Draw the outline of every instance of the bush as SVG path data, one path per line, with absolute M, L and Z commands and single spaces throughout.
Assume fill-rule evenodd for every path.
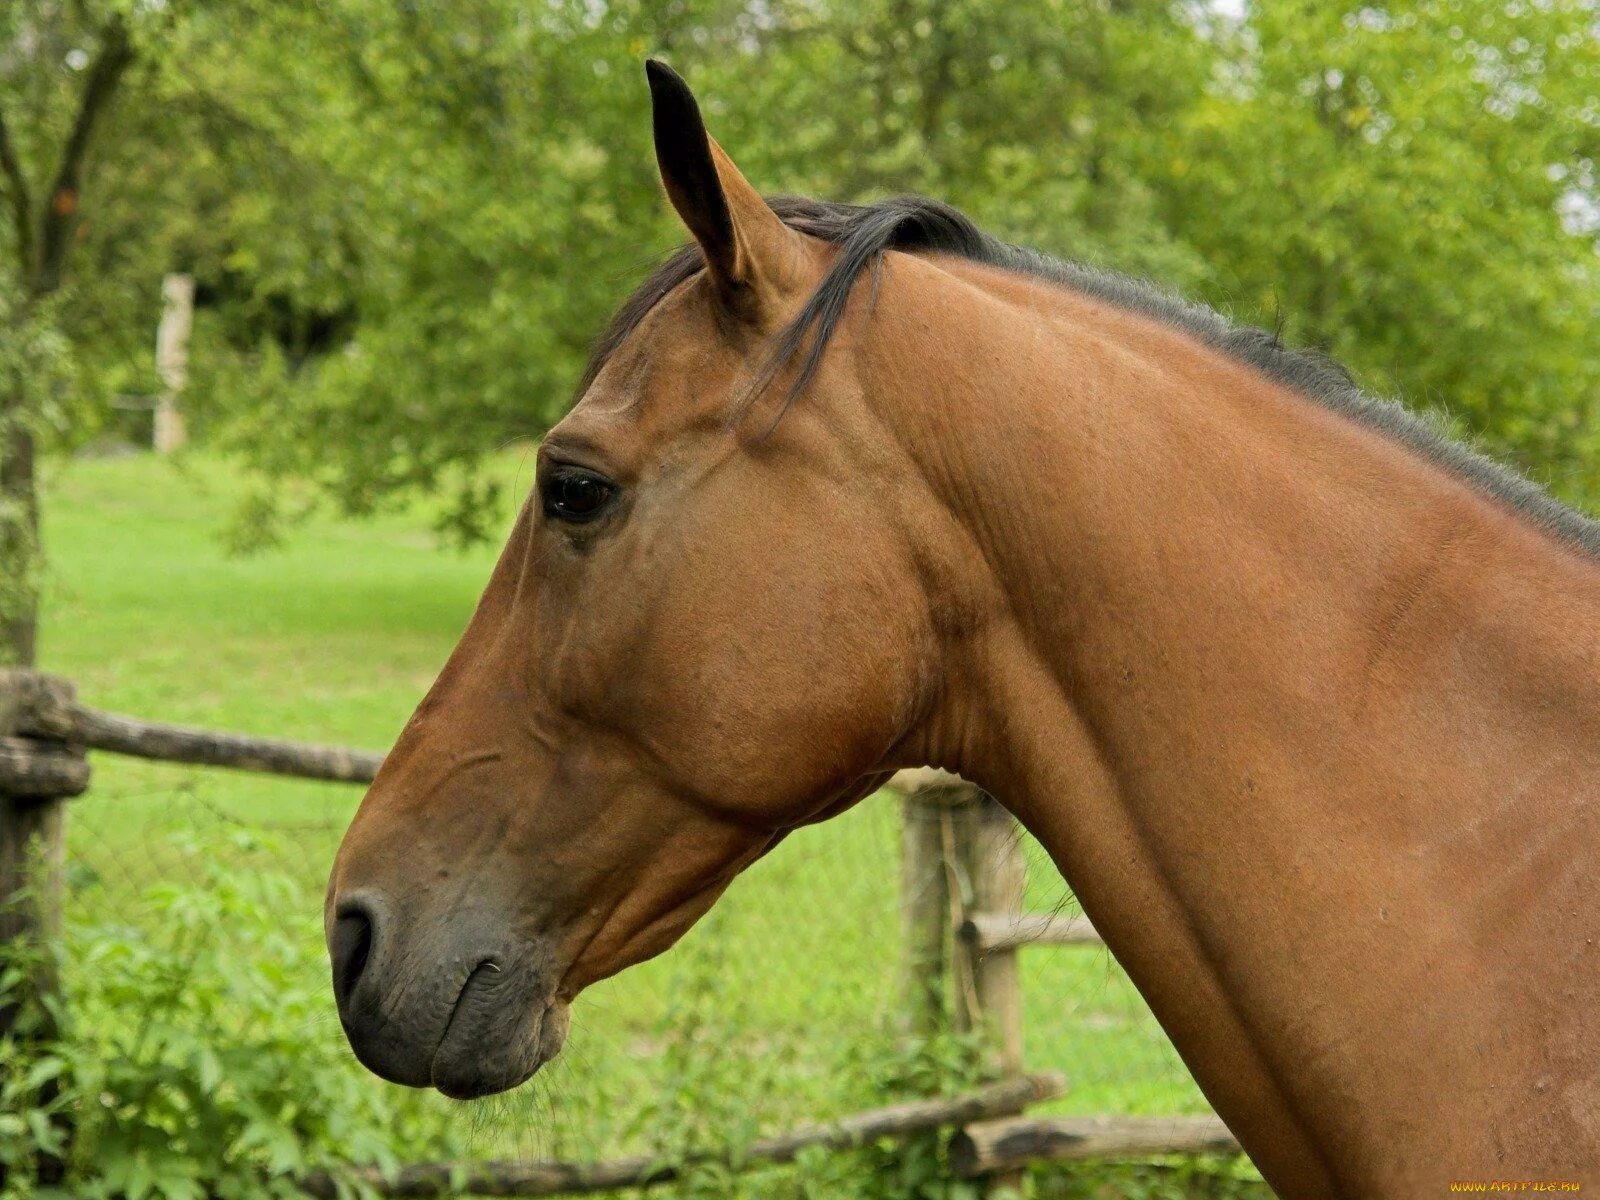
M 37 948 L 13 948 L 0 978 L 0 1005 L 21 1004 L 16 1030 L 0 1047 L 0 1200 L 243 1200 L 300 1198 L 296 1176 L 325 1169 L 352 1198 L 363 1192 L 350 1167 L 472 1157 L 462 1136 L 473 1124 L 425 1095 L 379 1084 L 355 1063 L 336 1028 L 316 921 L 302 884 L 281 873 L 242 866 L 263 848 L 261 837 L 240 833 L 230 841 L 189 847 L 191 862 L 207 863 L 193 884 L 154 886 L 131 907 L 98 895 L 100 914 L 69 925 L 56 963 L 46 963 Z M 947 1134 L 884 1141 L 851 1153 L 807 1152 L 794 1164 L 745 1170 L 744 1150 L 760 1131 L 749 1098 L 789 1083 L 780 1055 L 762 1044 L 770 1032 L 724 1001 L 725 940 L 714 911 L 699 952 L 676 959 L 671 997 L 653 1039 L 663 1047 L 665 1079 L 619 1132 L 645 1140 L 659 1164 L 677 1169 L 680 1180 L 648 1195 L 705 1200 L 974 1200 L 981 1190 L 946 1171 Z M 864 1104 L 966 1089 L 983 1082 L 989 1057 L 980 1036 L 948 1034 L 918 1041 L 878 1030 L 816 1030 L 850 1040 L 840 1067 Z M 1267 1194 L 1246 1168 L 1225 1162 L 1038 1167 L 1029 1173 L 1027 1193 L 1041 1200 L 1240 1198 Z M 59 971 L 68 1001 L 58 1012 L 24 989 L 41 966 Z
M 73 925 L 65 936 L 60 967 L 71 1002 L 57 1033 L 42 1040 L 21 1036 L 0 1048 L 11 1068 L 0 1085 L 0 1164 L 6 1170 L 0 1200 L 70 1196 L 101 1200 L 303 1197 L 292 1181 L 303 1172 L 324 1167 L 354 1196 L 360 1189 L 348 1181 L 351 1163 L 392 1167 L 400 1158 L 449 1157 L 456 1149 L 445 1130 L 399 1090 L 380 1087 L 357 1067 L 339 1037 L 326 1035 L 333 1018 L 320 964 L 320 940 L 305 925 L 300 890 L 283 874 L 231 870 L 219 862 L 194 886 L 160 885 L 146 894 L 141 911 L 157 918 L 135 927 L 105 921 Z M 40 1155 L 65 1155 L 63 1182 L 41 1186 L 29 1168 Z M 0 987 L 19 998 L 24 966 L 16 957 Z M 44 1014 L 34 1014 L 19 1033 L 40 1029 Z

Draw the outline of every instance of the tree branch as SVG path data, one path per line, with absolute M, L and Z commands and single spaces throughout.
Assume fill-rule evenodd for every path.
M 108 22 L 102 33 L 99 51 L 88 69 L 82 100 L 65 144 L 43 217 L 35 292 L 39 297 L 54 292 L 60 285 L 65 260 L 77 222 L 80 183 L 84 161 L 98 120 L 116 93 L 123 75 L 135 57 L 124 20 L 117 15 Z
M 29 184 L 9 133 L 3 110 L 0 110 L 0 174 L 4 178 L 12 209 L 16 244 L 21 278 L 27 279 L 32 271 L 34 250 L 32 200 Z

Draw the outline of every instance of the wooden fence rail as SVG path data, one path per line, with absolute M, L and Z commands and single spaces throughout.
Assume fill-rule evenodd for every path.
M 1014 950 L 1029 945 L 1104 945 L 1103 940 L 1086 917 L 1063 914 L 1033 914 L 1018 912 L 972 912 L 966 917 L 959 930 L 961 937 L 979 953 L 984 954 Z
M 899 772 L 886 787 L 902 797 L 901 879 L 903 994 L 910 1029 L 927 1036 L 946 1026 L 988 1032 L 996 1084 L 964 1096 L 914 1101 L 756 1141 L 742 1152 L 741 1162 L 781 1164 L 811 1145 L 843 1149 L 933 1128 L 965 1127 L 951 1147 L 951 1170 L 998 1188 L 1018 1184 L 1022 1165 L 1041 1159 L 1212 1152 L 1237 1148 L 1216 1118 L 1026 1118 L 1024 1107 L 1061 1092 L 1060 1076 L 1027 1074 L 1023 1065 L 1023 995 L 1016 952 L 1025 946 L 1102 945 L 1086 918 L 1024 912 L 1026 868 L 1016 823 L 992 798 L 955 776 L 927 768 Z M 57 935 L 65 853 L 61 819 L 65 799 L 83 793 L 91 781 L 87 750 L 340 783 L 370 783 L 382 764 L 383 754 L 160 723 L 99 710 L 78 702 L 70 683 L 34 672 L 0 670 L 0 965 L 7 940 L 20 935 Z M 547 1196 L 645 1186 L 676 1177 L 657 1160 L 638 1157 L 586 1164 L 543 1162 L 414 1165 L 388 1181 L 372 1171 L 363 1178 L 385 1197 L 421 1197 L 457 1192 L 497 1196 Z M 333 1179 L 316 1174 L 301 1181 L 311 1196 L 333 1196 Z M 0 1035 L 8 1029 L 8 1014 L 0 1010 Z
M 0 736 L 0 792 L 13 796 L 37 799 L 66 798 L 82 794 L 88 787 L 90 776 L 89 764 L 83 754 L 69 747 L 40 742 L 34 738 Z
M 371 783 L 382 761 L 380 753 L 207 730 L 146 720 L 100 711 L 77 702 L 61 681 L 32 673 L 12 672 L 16 732 L 34 738 L 49 739 L 90 749 L 170 762 L 227 768 L 333 782 Z
M 1059 1096 L 1066 1086 L 1062 1075 L 1049 1073 L 1001 1081 L 962 1095 L 909 1102 L 858 1113 L 838 1120 L 799 1127 L 784 1134 L 754 1141 L 738 1153 L 739 1164 L 768 1165 L 792 1162 L 803 1150 L 817 1147 L 835 1150 L 857 1149 L 885 1138 L 897 1138 L 1017 1112 L 1032 1104 Z M 681 1169 L 650 1156 L 635 1156 L 596 1163 L 534 1161 L 491 1163 L 442 1163 L 410 1165 L 388 1180 L 375 1169 L 361 1169 L 357 1177 L 383 1197 L 416 1198 L 463 1194 L 503 1197 L 530 1197 L 587 1193 L 668 1183 L 680 1177 Z M 301 1179 L 301 1187 L 311 1195 L 331 1200 L 338 1193 L 331 1176 L 321 1173 Z M 719 1156 L 705 1155 L 704 1161 L 715 1161 Z
M 1238 1154 L 1241 1148 L 1221 1120 L 1212 1116 L 1130 1117 L 1018 1117 L 968 1124 L 955 1137 L 949 1150 L 951 1172 L 964 1178 L 989 1178 L 1034 1162 L 1137 1157 L 1173 1154 Z
M 0 722 L 8 712 L 13 720 L 9 730 L 0 723 L 0 735 L 9 731 L 33 739 L 140 758 L 287 776 L 311 780 L 360 784 L 372 783 L 385 755 L 379 752 L 271 738 L 157 722 L 96 709 L 78 702 L 67 682 L 37 672 L 0 669 Z M 899 771 L 886 788 L 905 795 L 924 787 L 954 786 L 956 778 L 929 767 Z M 0 774 L 0 791 L 6 790 L 7 777 Z

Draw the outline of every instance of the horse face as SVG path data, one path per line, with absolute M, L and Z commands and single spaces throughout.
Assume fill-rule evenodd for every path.
M 784 225 L 708 139 L 681 80 L 655 72 L 657 151 L 668 193 L 699 243 L 706 265 L 658 300 L 611 353 L 576 407 L 541 446 L 535 486 L 461 642 L 394 748 L 347 833 L 332 872 L 325 915 L 341 1017 L 359 1058 L 383 1077 L 467 1097 L 516 1086 L 561 1048 L 570 1000 L 586 985 L 666 949 L 711 905 L 734 876 L 791 829 L 849 805 L 883 780 L 920 712 L 931 636 L 894 494 L 900 468 L 864 402 L 848 352 L 831 352 L 803 398 L 774 426 L 771 408 L 742 406 L 771 332 L 800 305 L 825 268 L 825 251 Z

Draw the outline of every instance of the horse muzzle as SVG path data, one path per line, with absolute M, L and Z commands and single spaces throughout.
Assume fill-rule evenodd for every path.
M 546 948 L 510 936 L 501 922 L 480 911 L 468 911 L 424 928 L 409 927 L 381 894 L 365 890 L 339 896 L 330 909 L 327 930 L 334 989 L 342 1026 L 357 1058 L 379 1077 L 412 1087 L 432 1087 L 453 1098 L 468 1099 L 508 1090 L 524 1082 L 562 1049 L 568 1026 L 568 1006 L 554 996 L 555 975 Z

